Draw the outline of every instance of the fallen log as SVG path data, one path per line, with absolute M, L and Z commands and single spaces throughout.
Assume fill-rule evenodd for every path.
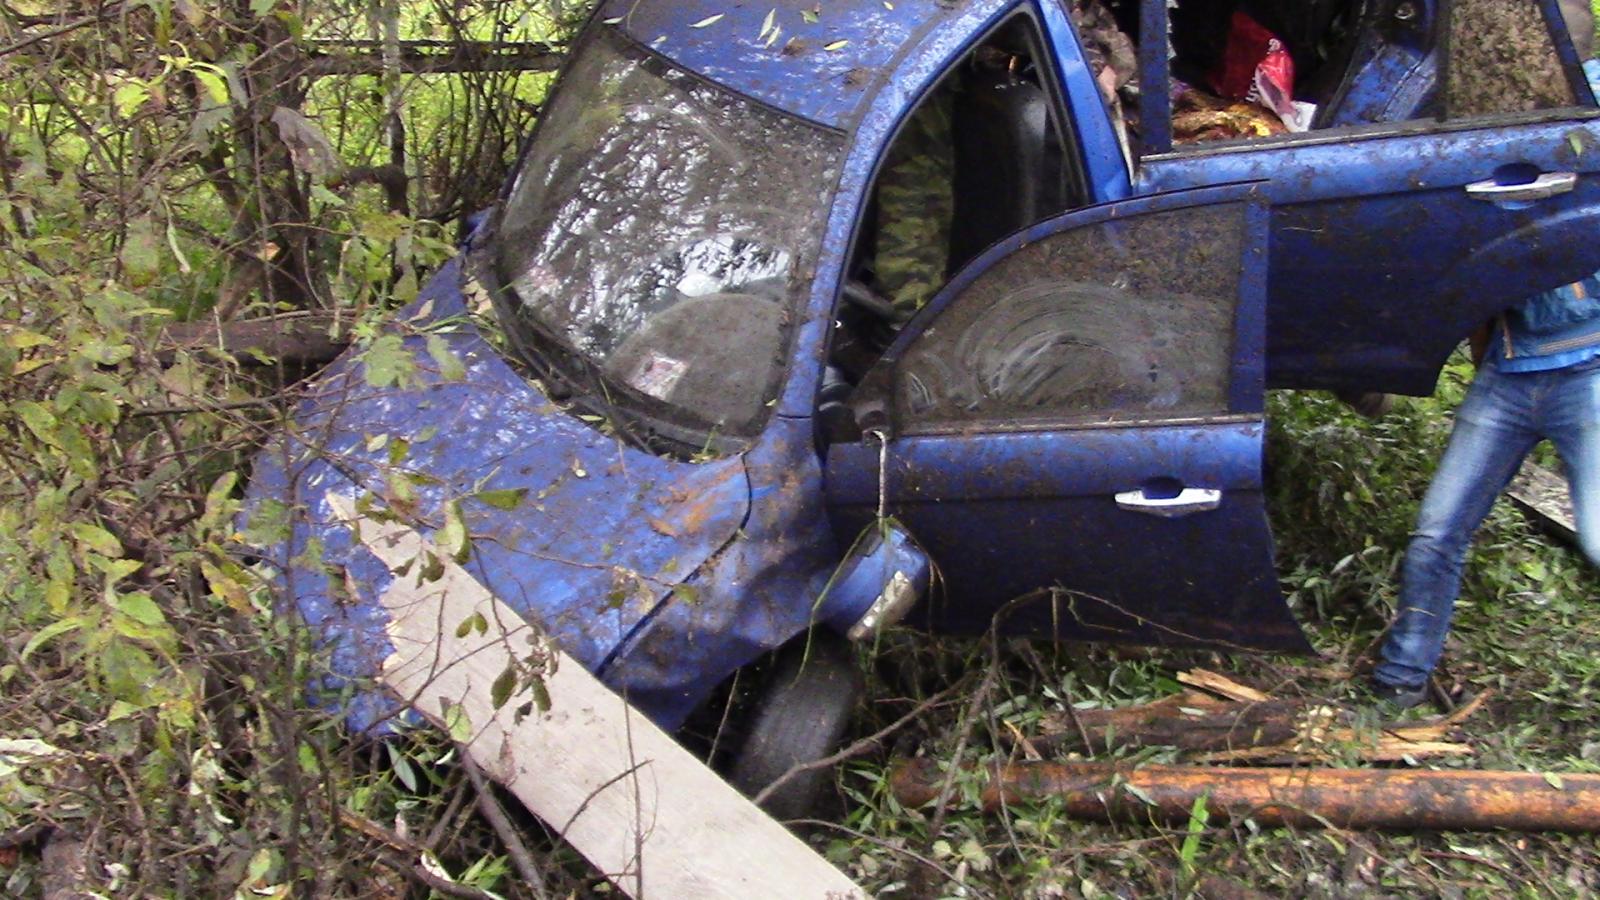
M 1218 751 L 1278 744 L 1291 740 L 1302 732 L 1300 720 L 1308 705 L 1303 701 L 1279 700 L 1248 704 L 1226 703 L 1177 695 L 1155 703 L 1117 709 L 1078 711 L 1077 718 L 1083 729 L 1069 728 L 1030 739 L 1039 752 L 1097 752 L 1113 747 L 1139 748 L 1151 746 L 1168 746 L 1191 751 Z M 1084 746 L 1085 735 L 1091 744 Z
M 171 364 L 179 351 L 214 350 L 245 365 L 272 365 L 280 362 L 289 366 L 320 367 L 336 358 L 350 343 L 349 327 L 353 317 L 346 312 L 342 317 L 331 312 L 300 312 L 269 317 L 218 322 L 206 321 L 175 323 L 164 327 L 156 348 L 157 361 L 163 366 Z
M 1205 796 L 1205 811 L 1212 821 L 1247 818 L 1266 826 L 1449 830 L 1600 831 L 1600 775 L 1461 770 L 1265 769 L 1164 766 L 1125 767 L 1101 763 L 1018 763 L 981 768 L 990 778 L 981 795 L 984 810 L 992 812 L 1008 805 L 1054 797 L 1062 800 L 1069 816 L 1099 820 L 1187 822 L 1197 799 Z M 896 765 L 890 780 L 896 799 L 905 806 L 918 807 L 935 800 L 945 777 L 933 760 L 919 759 Z

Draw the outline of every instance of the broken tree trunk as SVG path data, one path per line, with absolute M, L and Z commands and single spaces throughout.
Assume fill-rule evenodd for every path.
M 245 365 L 271 365 L 278 364 L 315 368 L 332 361 L 350 344 L 350 316 L 323 311 L 291 313 L 277 316 L 220 322 L 200 321 L 170 324 L 164 328 L 156 347 L 157 361 L 163 365 L 171 365 L 178 351 L 215 350 Z
M 1222 704 L 1182 694 L 1154 703 L 1120 709 L 1079 711 L 1076 716 L 1084 731 L 1068 728 L 1031 740 L 1038 752 L 1075 752 L 1094 753 L 1113 747 L 1170 746 L 1185 750 L 1206 751 L 1279 744 L 1292 739 L 1301 733 L 1301 717 L 1309 704 L 1295 700 L 1277 700 L 1245 704 L 1236 703 Z M 1091 746 L 1083 745 L 1086 734 Z
M 1600 830 L 1600 775 L 1458 770 L 1255 769 L 1172 766 L 1121 767 L 1099 763 L 1022 763 L 985 768 L 991 778 L 981 794 L 985 810 L 994 811 L 1005 805 L 1053 797 L 1062 799 L 1069 816 L 1102 820 L 1187 822 L 1198 797 L 1206 797 L 1205 808 L 1211 820 L 1247 817 L 1267 826 L 1465 830 L 1499 829 L 1588 832 Z M 895 797 L 905 806 L 920 806 L 935 799 L 945 778 L 932 760 L 918 759 L 899 765 L 890 778 Z
M 387 631 L 393 649 L 379 680 L 427 718 L 456 736 L 468 757 L 583 854 L 601 872 L 629 896 L 716 898 L 778 897 L 863 898 L 864 894 L 851 880 L 748 800 L 569 656 L 545 644 L 540 632 L 409 527 L 357 516 L 353 501 L 335 502 L 336 512 L 350 523 L 364 546 L 398 574 L 380 599 L 390 615 Z M 523 692 L 494 703 L 495 684 L 508 672 L 523 669 L 530 652 L 547 658 L 542 680 L 549 706 L 540 712 Z M 423 581 L 422 571 L 439 577 Z

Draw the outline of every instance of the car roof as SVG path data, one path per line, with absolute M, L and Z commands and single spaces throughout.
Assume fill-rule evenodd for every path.
M 965 4 L 936 0 L 772 0 L 751 4 L 702 0 L 608 0 L 597 14 L 633 39 L 696 74 L 782 110 L 830 127 L 849 128 L 907 51 L 948 20 L 970 17 L 1016 4 L 1017 0 L 981 0 Z

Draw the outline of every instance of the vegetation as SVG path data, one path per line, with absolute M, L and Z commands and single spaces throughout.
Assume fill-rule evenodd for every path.
M 235 512 L 249 453 L 286 415 L 293 371 L 202 349 L 162 350 L 155 339 L 163 323 L 297 310 L 336 311 L 359 339 L 449 254 L 462 216 L 489 203 L 542 98 L 550 69 L 584 4 L 447 0 L 410 4 L 254 0 L 213 7 L 184 0 L 78 5 L 29 1 L 0 5 L 0 350 L 0 823 L 0 895 L 29 897 L 78 879 L 107 896 L 586 896 L 606 886 L 571 852 L 462 768 L 447 737 L 419 731 L 386 743 L 352 740 L 302 693 L 324 664 L 295 618 L 277 615 L 261 573 L 241 564 Z M 1284 584 L 1324 658 L 1315 661 L 891 635 L 864 662 L 876 675 L 853 735 L 864 740 L 919 707 L 909 725 L 861 745 L 839 772 L 840 806 L 810 837 L 873 892 L 888 896 L 1186 896 L 1209 874 L 1283 894 L 1591 895 L 1600 885 L 1600 848 L 1592 836 L 1383 834 L 1077 823 L 1048 802 L 985 819 L 965 787 L 940 810 L 903 810 L 886 792 L 884 773 L 891 756 L 917 751 L 956 761 L 990 758 L 1067 705 L 1116 705 L 1174 692 L 1174 672 L 1198 662 L 1285 695 L 1350 700 L 1352 676 L 1393 608 L 1398 556 L 1469 367 L 1449 367 L 1436 400 L 1411 401 L 1381 423 L 1366 423 L 1321 395 L 1283 395 L 1272 399 L 1272 498 Z M 1482 767 L 1594 772 L 1600 761 L 1600 634 L 1588 604 L 1593 571 L 1501 506 L 1477 543 L 1447 666 L 1450 684 L 1498 693 L 1468 727 Z M 1128 755 L 1129 761 L 1167 759 L 1161 749 Z

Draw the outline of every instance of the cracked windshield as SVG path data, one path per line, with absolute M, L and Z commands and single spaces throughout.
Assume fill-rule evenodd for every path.
M 832 134 L 750 103 L 649 58 L 638 59 L 607 34 L 582 57 L 566 91 L 546 115 L 544 139 L 526 159 L 512 190 L 493 256 L 498 277 L 514 297 L 515 320 L 507 326 L 546 340 L 553 338 L 599 366 L 609 386 L 625 385 L 647 409 L 665 409 L 673 422 L 736 434 L 751 434 L 776 393 L 790 326 L 803 301 L 799 279 L 816 255 L 824 193 L 832 187 L 840 141 Z M 627 404 L 627 390 L 611 398 Z

